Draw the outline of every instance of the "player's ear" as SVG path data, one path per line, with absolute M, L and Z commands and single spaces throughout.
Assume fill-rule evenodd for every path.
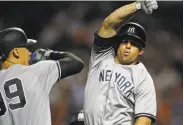
M 18 49 L 19 48 L 14 48 L 13 51 L 13 56 L 18 59 L 20 55 Z
M 144 52 L 144 48 L 142 48 L 141 50 L 140 48 L 139 56 L 141 56 Z

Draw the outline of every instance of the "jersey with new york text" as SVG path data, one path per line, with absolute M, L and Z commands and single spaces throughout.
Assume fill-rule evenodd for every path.
M 152 79 L 150 75 L 144 65 L 140 62 L 135 65 L 124 65 L 118 64 L 114 62 L 114 49 L 112 46 L 106 47 L 97 46 L 95 43 L 99 40 L 105 43 L 106 41 L 101 38 L 96 34 L 94 43 L 91 54 L 88 77 L 86 86 L 85 90 L 84 109 L 84 117 L 85 125 L 133 125 L 136 118 L 143 116 L 150 118 L 154 123 L 156 116 L 156 97 L 154 84 Z
M 0 71 L 0 80 L 1 78 L 0 85 L 0 125 L 51 125 L 51 117 L 50 112 L 49 95 L 50 91 L 53 85 L 59 78 L 61 74 L 61 69 L 59 63 L 55 61 L 49 60 L 51 61 L 41 61 L 33 65 L 29 66 L 25 66 L 17 64 L 6 69 Z

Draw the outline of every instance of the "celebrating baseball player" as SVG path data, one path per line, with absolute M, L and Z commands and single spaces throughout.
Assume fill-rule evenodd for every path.
M 156 0 L 150 0 L 148 1 L 138 1 L 121 7 L 110 14 L 103 22 L 97 33 L 95 33 L 95 37 L 91 55 L 88 78 L 87 83 L 85 90 L 84 109 L 84 119 L 85 125 L 151 125 L 155 121 L 156 117 L 156 97 L 154 84 L 152 79 L 150 75 L 145 67 L 142 62 L 139 61 L 139 58 L 143 53 L 146 46 L 146 32 L 144 28 L 140 25 L 136 23 L 132 22 L 127 22 L 127 19 L 129 19 L 138 11 L 142 11 L 147 14 L 152 14 L 152 12 L 158 8 Z M 123 24 L 121 28 L 119 24 Z
M 51 119 L 49 99 L 49 93 L 54 83 L 58 80 L 71 75 L 75 74 L 79 72 L 83 69 L 83 62 L 77 57 L 71 53 L 67 52 L 60 52 L 48 50 L 40 49 L 35 52 L 30 59 L 30 52 L 28 48 L 32 44 L 36 43 L 36 40 L 28 39 L 25 33 L 22 29 L 13 27 L 0 31 L 0 53 L 2 61 L 2 69 L 0 72 L 0 125 L 51 125 Z M 29 62 L 36 63 L 29 66 Z

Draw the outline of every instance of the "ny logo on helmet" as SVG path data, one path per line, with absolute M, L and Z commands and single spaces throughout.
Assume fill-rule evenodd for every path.
M 129 27 L 128 32 L 129 33 L 134 33 L 135 32 L 135 28 L 133 27 Z

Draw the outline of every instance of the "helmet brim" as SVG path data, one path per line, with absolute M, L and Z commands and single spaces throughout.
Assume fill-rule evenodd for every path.
M 38 42 L 36 41 L 38 40 L 31 39 L 27 39 L 27 45 L 30 46 L 28 45 L 32 45 Z
M 133 34 L 127 33 L 129 34 L 126 33 L 125 33 L 118 35 L 118 36 L 121 42 L 122 41 L 126 41 L 124 40 L 129 41 L 133 41 L 142 43 L 144 48 L 145 48 L 146 44 L 145 41 L 144 41 L 140 38 L 137 36 Z
M 27 39 L 27 42 L 24 44 L 16 46 L 17 47 L 24 47 L 28 48 L 29 47 L 38 42 L 36 41 L 38 40 L 31 39 Z

